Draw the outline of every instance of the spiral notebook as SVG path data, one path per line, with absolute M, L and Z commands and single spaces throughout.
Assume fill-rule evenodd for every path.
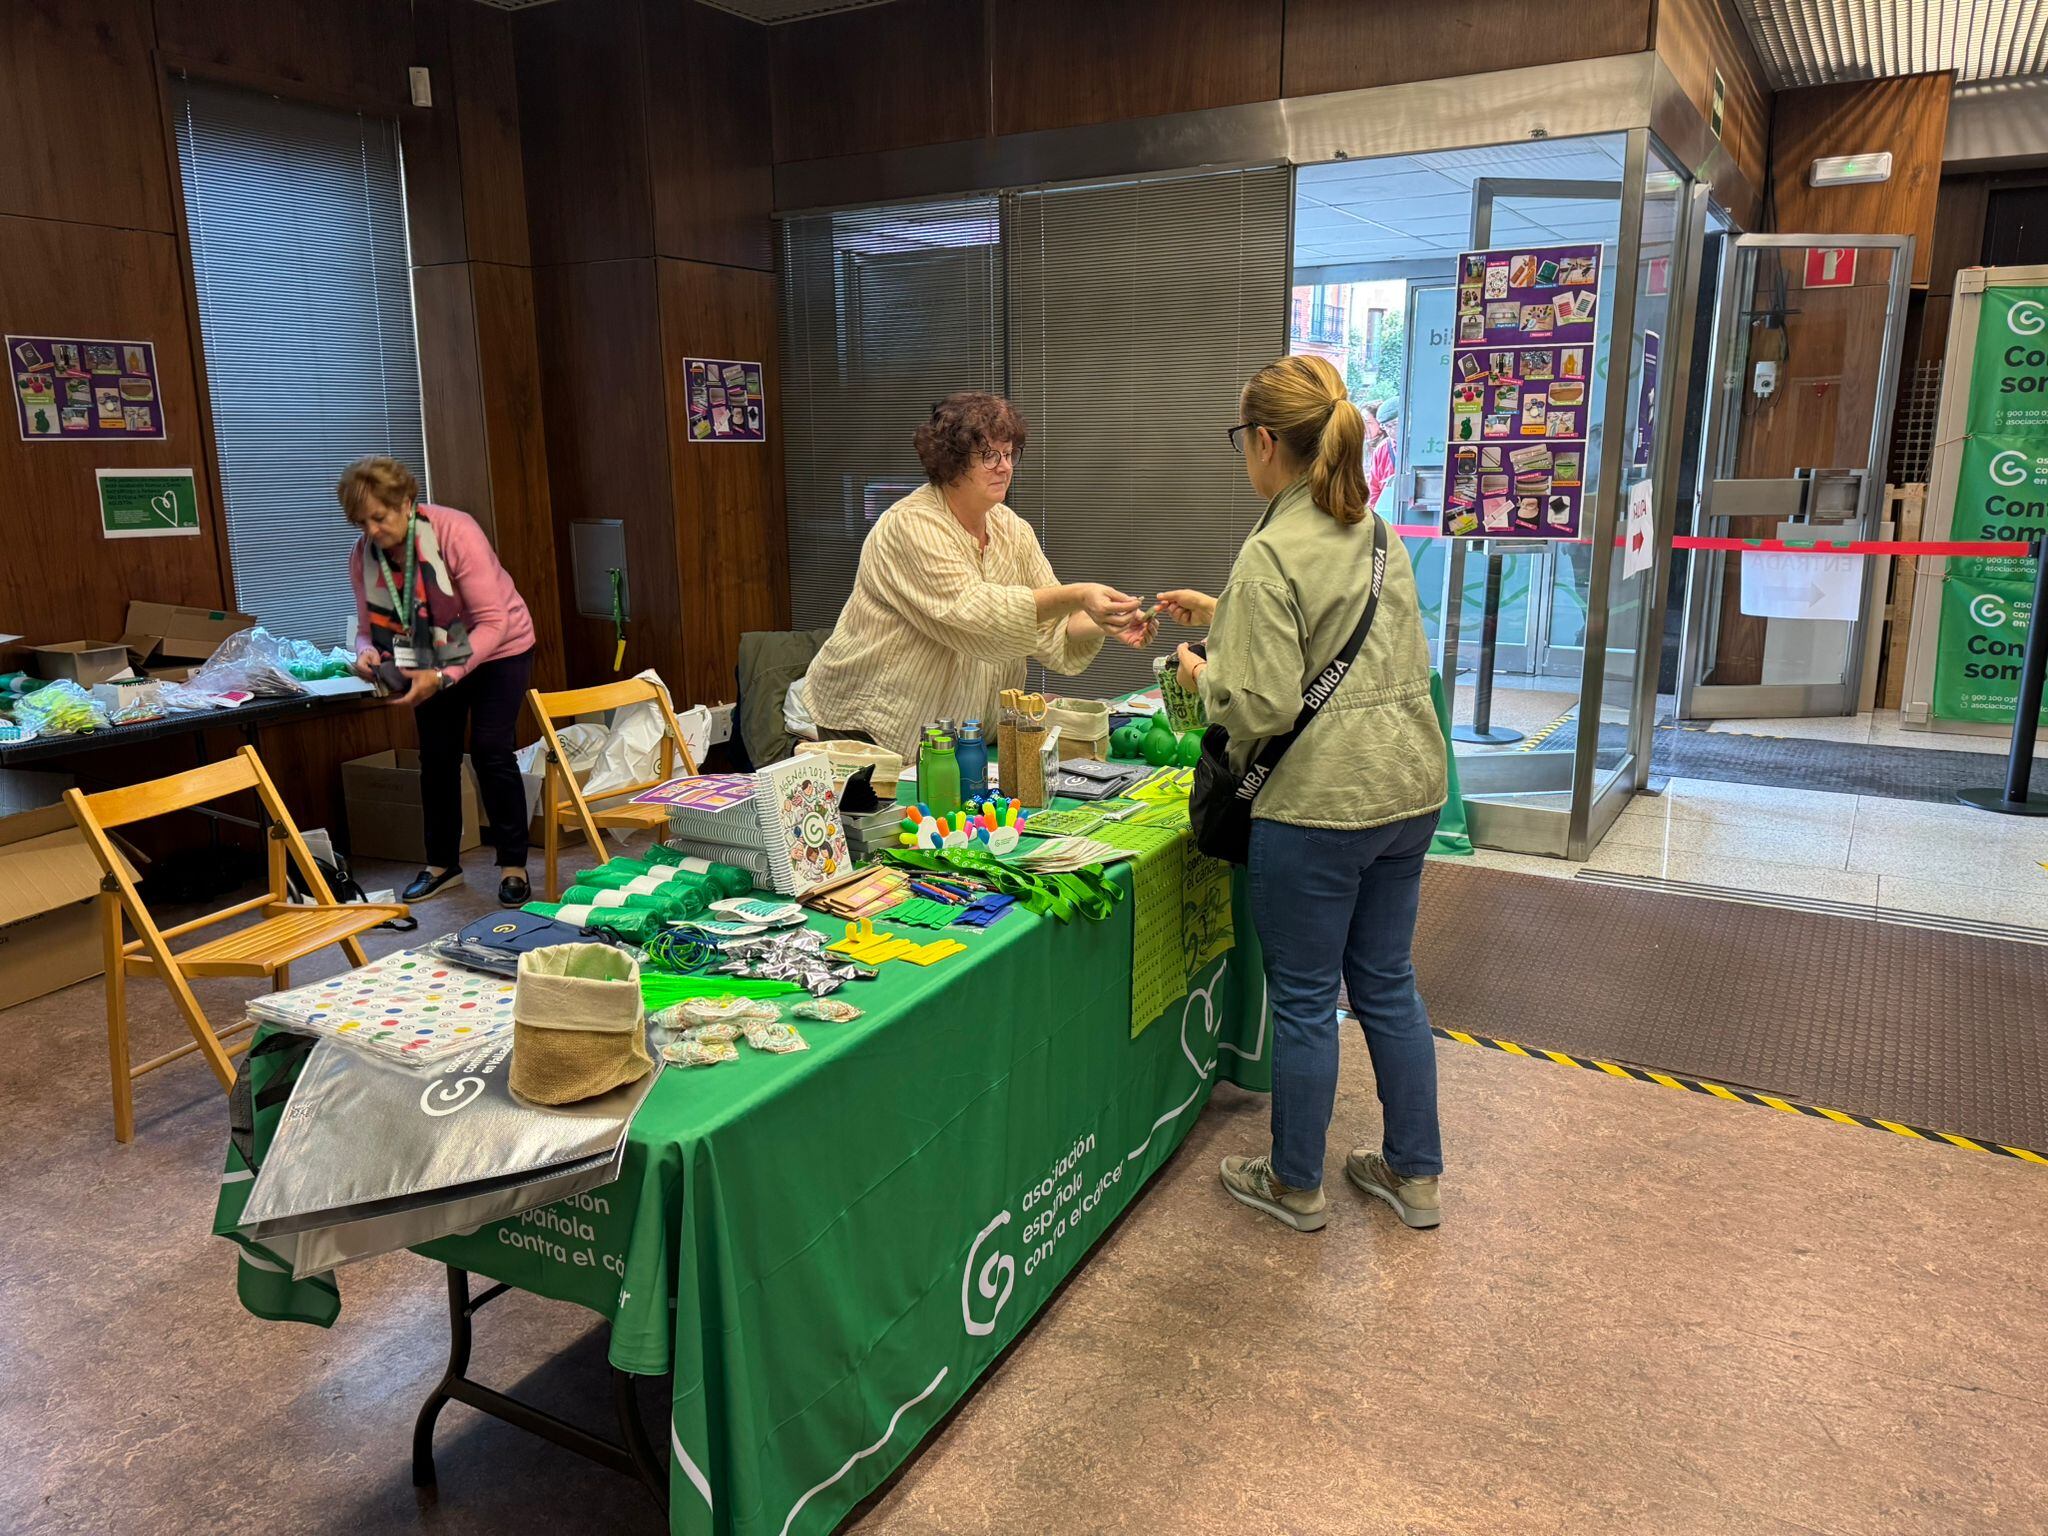
M 669 806 L 668 841 L 707 858 L 735 863 L 751 870 L 778 893 L 794 896 L 850 871 L 852 863 L 839 811 L 837 790 L 830 761 L 821 754 L 800 754 L 747 775 L 698 776 L 655 787 L 635 799 Z

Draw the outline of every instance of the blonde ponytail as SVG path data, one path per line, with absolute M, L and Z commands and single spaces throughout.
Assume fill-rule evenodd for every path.
M 1244 390 L 1244 419 L 1268 429 L 1306 469 L 1314 503 L 1342 524 L 1357 524 L 1365 515 L 1364 421 L 1361 412 L 1349 398 L 1340 375 L 1327 359 L 1309 353 L 1281 358 L 1255 374 Z
M 1321 431 L 1316 456 L 1308 474 L 1315 503 L 1342 524 L 1358 524 L 1365 515 L 1366 489 L 1363 416 L 1356 406 L 1345 396 L 1334 401 Z

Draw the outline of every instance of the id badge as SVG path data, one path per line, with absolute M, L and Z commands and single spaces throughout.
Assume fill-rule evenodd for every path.
M 397 642 L 393 644 L 392 657 L 393 664 L 401 670 L 409 671 L 419 669 L 419 664 L 415 648 L 410 643 Z

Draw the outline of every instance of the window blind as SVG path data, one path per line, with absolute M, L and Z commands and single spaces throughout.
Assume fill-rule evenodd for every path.
M 342 468 L 362 455 L 387 454 L 408 465 L 425 485 L 424 437 L 397 125 L 394 121 L 279 100 L 265 95 L 181 79 L 174 82 L 177 141 L 237 604 L 275 633 L 326 645 L 342 642 L 354 611 L 346 560 L 356 535 L 335 501 L 334 486 Z
M 878 514 L 925 481 L 912 438 L 936 401 L 956 390 L 1004 391 L 1001 214 L 995 197 L 965 201 L 791 217 L 781 221 L 781 385 L 793 621 L 800 630 L 832 626 L 852 588 L 862 540 Z
M 1032 425 L 1031 444 L 1010 500 L 1032 522 L 1061 581 L 1104 581 L 1148 600 L 1160 590 L 1190 586 L 1215 595 L 1262 506 L 1226 440 L 1246 378 L 1287 350 L 1290 176 L 1286 168 L 1261 169 L 1016 194 L 1008 245 L 1011 394 Z M 1100 698 L 1150 684 L 1152 657 L 1111 641 L 1081 679 L 1043 678 L 1044 689 Z M 1154 651 L 1162 655 L 1187 634 L 1167 627 Z

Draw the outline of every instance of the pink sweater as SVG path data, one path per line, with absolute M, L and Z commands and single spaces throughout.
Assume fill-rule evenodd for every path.
M 417 506 L 415 514 L 429 519 L 448 569 L 472 651 L 468 663 L 442 668 L 446 681 L 452 685 L 477 666 L 500 656 L 515 656 L 532 647 L 535 637 L 530 612 L 479 524 L 470 515 L 455 509 L 424 503 Z M 366 540 L 359 539 L 350 552 L 350 576 L 358 606 L 358 651 L 374 651 L 364 568 Z

